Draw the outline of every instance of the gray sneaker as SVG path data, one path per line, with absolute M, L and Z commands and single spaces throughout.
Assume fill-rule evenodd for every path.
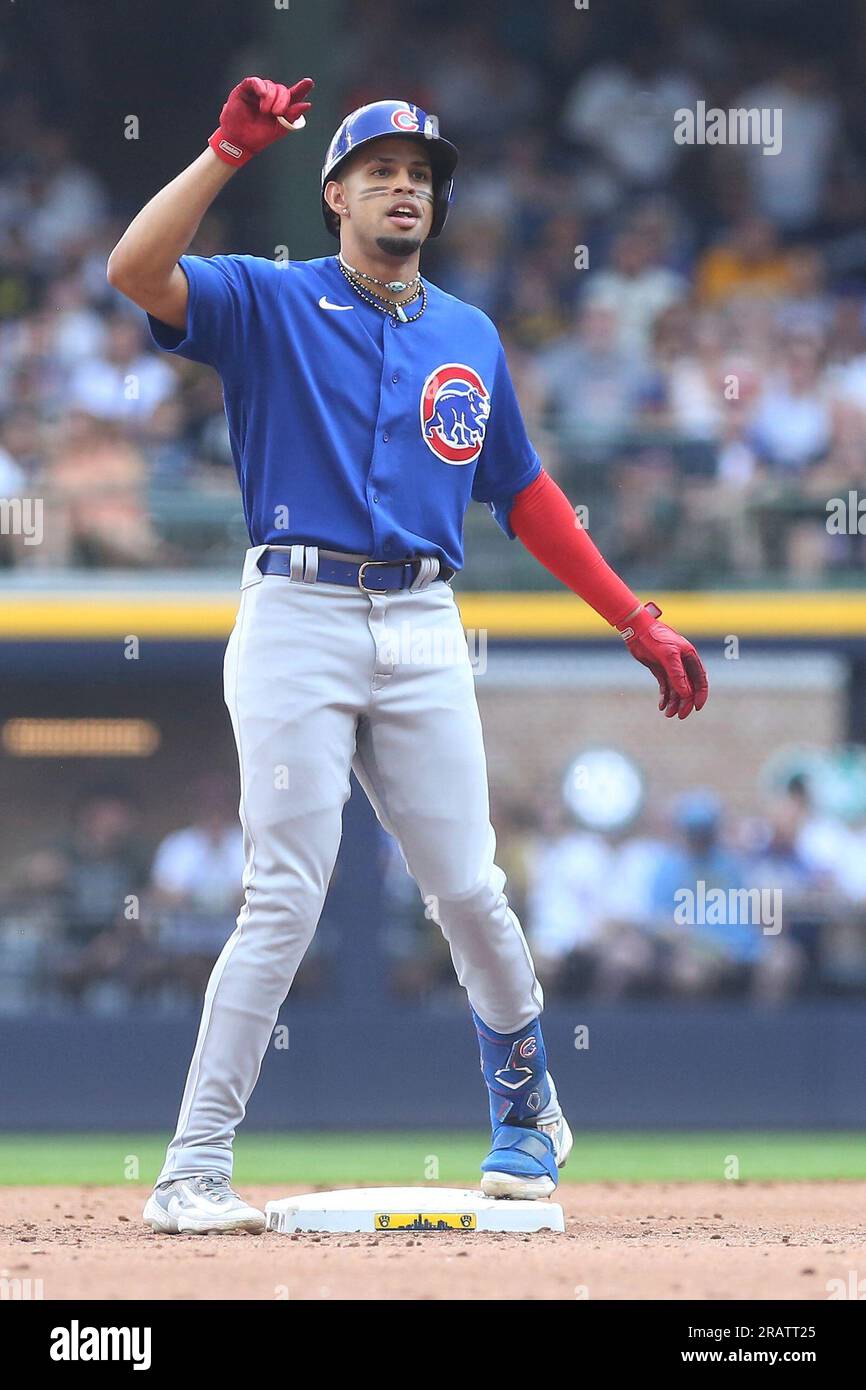
M 266 1221 L 263 1213 L 247 1204 L 231 1187 L 227 1176 L 204 1174 L 186 1178 L 181 1178 L 159 1184 L 148 1198 L 143 1211 L 143 1220 L 156 1232 L 165 1234 L 246 1231 L 259 1234 L 265 1229 Z

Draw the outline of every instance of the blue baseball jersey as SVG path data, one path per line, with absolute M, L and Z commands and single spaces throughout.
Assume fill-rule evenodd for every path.
M 190 292 L 185 333 L 150 318 L 151 333 L 159 347 L 215 368 L 221 377 L 229 432 L 251 544 L 312 544 L 380 559 L 435 555 L 457 570 L 463 565 L 463 518 L 471 499 L 487 504 L 507 535 L 513 497 L 538 475 L 541 465 L 524 425 L 497 330 L 487 315 L 426 281 L 427 311 L 415 322 L 401 323 L 364 301 L 347 283 L 334 256 L 282 264 L 254 256 L 181 257 Z

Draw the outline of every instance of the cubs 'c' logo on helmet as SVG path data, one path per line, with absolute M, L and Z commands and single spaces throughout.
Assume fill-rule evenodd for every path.
M 478 373 L 463 363 L 446 363 L 434 370 L 425 381 L 421 396 L 421 427 L 424 440 L 435 455 L 444 462 L 456 465 L 468 464 L 478 457 L 483 446 L 490 409 L 490 394 Z
M 391 113 L 390 122 L 398 131 L 415 132 L 420 129 L 419 120 L 416 107 L 408 105 L 405 107 L 396 109 Z

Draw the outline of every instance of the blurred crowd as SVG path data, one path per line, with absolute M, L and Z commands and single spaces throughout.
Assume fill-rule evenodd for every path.
M 395 25 L 406 35 L 399 54 L 403 86 L 436 113 L 462 152 L 454 211 L 446 236 L 428 248 L 423 269 L 438 285 L 484 308 L 500 326 L 529 429 L 546 465 L 589 514 L 589 526 L 611 558 L 639 582 L 746 582 L 770 573 L 803 582 L 851 579 L 866 557 L 858 526 L 827 529 L 827 502 L 866 485 L 866 111 L 861 100 L 866 42 L 856 27 L 829 61 L 792 12 L 783 37 L 752 27 L 733 37 L 723 15 L 671 0 L 616 26 L 565 5 L 419 5 L 407 29 L 400 6 L 384 1 L 373 8 L 353 7 L 349 29 L 334 48 L 343 108 L 383 96 L 380 59 Z M 106 285 L 104 263 L 131 209 L 116 207 L 92 151 L 87 159 L 32 95 L 18 91 L 0 109 L 0 497 L 39 496 L 46 502 L 45 539 L 38 547 L 0 533 L 0 565 L 184 566 L 191 533 L 212 563 L 233 563 L 243 534 L 218 381 L 212 372 L 155 353 L 140 315 Z M 673 112 L 701 101 L 709 107 L 782 110 L 782 149 L 766 155 L 760 146 L 677 144 Z M 193 247 L 202 254 L 240 249 L 218 205 Z
M 56 834 L 21 858 L 4 880 L 0 894 L 0 1012 L 16 1012 L 41 1005 L 117 1014 L 136 1004 L 174 1013 L 198 1007 L 214 962 L 235 926 L 243 894 L 244 851 L 234 783 L 215 772 L 195 779 L 189 788 L 190 819 L 149 845 L 135 797 L 123 785 L 107 783 L 83 789 L 70 817 L 68 834 Z M 326 930 L 310 950 L 295 986 L 300 996 L 318 987 Z
M 580 997 L 605 1002 L 624 998 L 743 999 L 770 1006 L 798 996 L 862 997 L 866 992 L 866 820 L 851 821 L 816 808 L 805 779 L 794 775 L 750 817 L 733 816 L 714 792 L 699 787 L 680 797 L 667 812 L 653 811 L 614 835 L 581 828 L 558 799 L 527 807 L 496 804 L 493 814 L 510 900 L 523 924 L 547 998 Z M 17 863 L 0 893 L 0 1014 L 44 1007 L 117 1014 L 137 1006 L 180 1014 L 197 1008 L 214 962 L 234 927 L 242 896 L 243 848 L 232 782 L 210 773 L 191 784 L 191 817 L 148 847 L 135 801 L 124 788 L 108 784 L 84 791 L 71 817 L 69 832 L 35 848 Z M 384 989 L 397 997 L 429 1002 L 458 991 L 445 939 L 406 870 L 394 839 L 379 830 L 382 880 L 379 935 L 364 948 L 380 961 Z M 349 924 L 336 918 L 329 905 L 293 988 L 293 997 L 327 997 L 339 989 L 336 949 Z
M 801 995 L 843 996 L 866 993 L 866 823 L 851 823 L 815 808 L 806 780 L 795 775 L 751 817 L 735 817 L 710 789 L 697 788 L 679 798 L 666 814 L 647 812 L 626 830 L 610 835 L 579 827 L 560 802 L 549 801 L 532 808 L 496 805 L 497 859 L 508 875 L 510 901 L 521 919 L 548 999 L 566 996 L 608 1001 L 626 998 L 740 998 L 770 1005 Z M 443 942 L 432 932 L 394 847 L 385 848 L 392 913 L 388 938 L 396 988 L 411 995 L 449 987 L 452 968 Z
M 0 182 L 0 497 L 37 496 L 45 501 L 44 540 L 33 546 L 15 534 L 0 534 L 0 565 L 126 567 L 184 564 L 183 536 L 159 524 L 158 497 L 186 489 L 205 500 L 215 492 L 236 511 L 235 485 L 219 381 L 213 373 L 168 360 L 151 346 L 143 315 L 108 286 L 104 274 L 108 254 L 122 229 L 101 179 L 75 157 L 68 131 L 38 124 L 29 143 L 12 142 L 11 128 L 32 129 L 33 113 L 21 97 L 0 115 L 8 147 Z M 202 230 L 201 251 L 208 255 L 222 249 L 223 228 L 216 218 Z M 217 240 L 208 241 L 211 225 Z

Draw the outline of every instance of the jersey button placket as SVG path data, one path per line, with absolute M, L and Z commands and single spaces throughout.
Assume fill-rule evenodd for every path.
M 387 468 L 379 469 L 379 448 L 392 442 L 392 431 L 385 427 L 385 422 L 394 416 L 394 411 L 387 387 L 387 383 L 396 384 L 399 379 L 399 373 L 393 370 L 393 364 L 387 360 L 391 354 L 386 339 L 383 351 L 382 373 L 380 390 L 379 413 L 377 424 L 379 443 L 374 450 L 371 469 L 368 480 L 368 493 L 372 506 L 377 508 L 381 503 L 380 487 L 388 482 Z M 371 517 L 375 546 L 379 541 L 379 527 L 374 513 Z M 382 553 L 393 552 L 393 546 L 389 543 L 382 547 Z

